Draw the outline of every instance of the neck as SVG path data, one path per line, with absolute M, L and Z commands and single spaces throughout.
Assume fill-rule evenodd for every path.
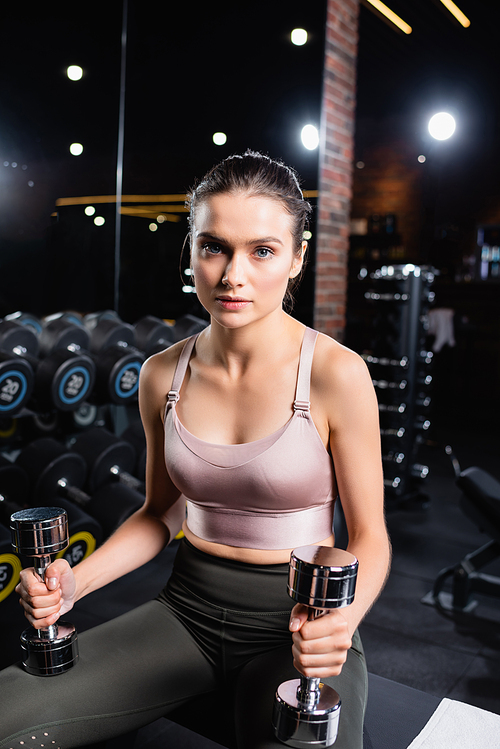
M 245 368 L 257 357 L 262 361 L 274 359 L 283 348 L 287 347 L 287 342 L 293 334 L 293 328 L 300 325 L 283 311 L 278 309 L 277 313 L 249 325 L 236 328 L 225 328 L 213 321 L 208 332 L 207 342 L 214 359 L 220 361 L 225 368 L 229 369 L 233 366 Z

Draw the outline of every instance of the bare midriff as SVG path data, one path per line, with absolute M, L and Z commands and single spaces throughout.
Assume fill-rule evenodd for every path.
M 211 555 L 250 564 L 263 564 L 261 565 L 288 563 L 292 549 L 277 549 L 267 550 L 243 548 L 210 542 L 200 538 L 191 532 L 187 526 L 187 522 L 184 522 L 182 529 L 188 541 L 201 551 Z M 310 545 L 327 546 L 334 547 L 334 536 L 331 534 L 328 538 Z

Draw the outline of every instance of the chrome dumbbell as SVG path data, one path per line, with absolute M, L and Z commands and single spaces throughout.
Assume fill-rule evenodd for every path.
M 12 544 L 18 554 L 33 558 L 35 573 L 40 581 L 45 582 L 45 572 L 51 561 L 51 555 L 67 549 L 69 543 L 68 524 L 66 511 L 57 507 L 41 507 L 22 510 L 11 515 L 10 523 Z M 23 666 L 28 673 L 41 676 L 51 676 L 65 672 L 75 665 L 78 659 L 78 646 L 76 629 L 71 623 L 61 621 L 44 629 L 27 628 L 21 635 L 21 645 L 23 652 Z
M 277 688 L 273 712 L 273 725 L 276 737 L 288 746 L 300 749 L 313 746 L 319 748 L 331 746 L 337 737 L 341 703 L 337 692 L 317 678 L 301 676 L 300 678 L 284 682 Z M 358 564 L 356 557 L 341 549 L 318 546 L 306 546 L 295 549 L 291 555 L 289 571 L 288 592 L 293 600 L 309 607 L 309 620 L 318 618 L 332 609 L 348 606 L 354 597 Z

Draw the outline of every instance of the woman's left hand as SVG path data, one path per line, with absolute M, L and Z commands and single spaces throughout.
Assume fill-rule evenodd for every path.
M 317 619 L 308 621 L 309 608 L 297 603 L 292 610 L 290 621 L 290 629 L 293 641 L 292 651 L 295 668 L 306 677 L 318 677 L 323 678 L 339 675 L 346 660 L 348 651 L 352 643 L 347 622 L 340 609 L 333 609 L 327 614 Z

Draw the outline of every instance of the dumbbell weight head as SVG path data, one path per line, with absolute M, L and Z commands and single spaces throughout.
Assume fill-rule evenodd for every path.
M 73 566 L 91 554 L 102 541 L 103 537 L 102 527 L 97 519 L 93 517 L 72 501 L 58 497 L 57 502 L 60 507 L 65 510 L 68 518 L 69 535 L 68 546 L 57 553 L 57 557 L 63 557 Z M 9 462 L 0 456 L 0 531 L 8 531 L 12 514 L 23 509 L 23 504 L 28 495 L 29 482 L 26 473 L 18 466 Z M 0 568 L 0 601 L 3 600 L 2 594 L 8 582 L 12 577 L 15 570 L 10 573 L 8 565 L 12 566 L 13 559 L 2 559 L 2 553 L 0 549 L 0 562 L 7 566 Z
M 179 317 L 176 321 L 173 327 L 173 332 L 175 337 L 175 341 L 179 341 L 185 338 L 200 332 L 210 324 L 206 321 L 191 314 L 187 314 Z
M 56 350 L 71 347 L 76 351 L 88 351 L 90 344 L 90 333 L 86 327 L 82 324 L 78 324 L 71 319 L 64 316 L 61 316 L 45 322 L 39 337 L 40 353 L 41 357 L 46 357 Z
M 137 401 L 140 371 L 144 362 L 144 355 L 134 347 L 114 346 L 105 350 L 96 357 L 96 384 L 91 400 L 100 403 L 112 403 L 118 405 L 125 405 Z
M 23 469 L 2 455 L 0 455 L 0 504 L 6 500 L 22 505 L 27 501 L 29 493 L 29 480 L 27 475 Z M 10 515 L 4 519 L 7 525 Z M 2 521 L 0 514 L 0 522 Z
M 77 311 L 73 310 L 64 310 L 66 311 L 61 311 L 48 315 L 43 318 L 43 323 L 45 324 L 53 321 L 54 320 L 63 319 L 75 324 L 79 325 L 83 325 L 83 314 Z
M 0 524 L 0 603 L 7 600 L 14 590 L 19 580 L 19 574 L 22 568 L 21 562 L 18 556 L 13 553 L 11 542 L 11 535 L 9 529 L 5 526 Z
M 62 551 L 67 548 L 69 538 L 67 516 L 63 508 L 53 507 L 28 508 L 11 515 L 11 535 L 13 548 L 18 554 L 34 558 L 35 571 L 43 582 L 46 570 L 51 560 L 51 555 Z M 23 667 L 30 674 L 42 676 L 53 676 L 67 671 L 75 665 L 78 660 L 78 648 L 76 631 L 73 625 L 62 621 L 45 629 L 38 630 L 30 626 L 21 634 L 21 644 L 24 654 Z
M 88 474 L 86 487 L 91 494 L 101 486 L 119 477 L 120 473 L 131 474 L 135 465 L 136 457 L 133 445 L 117 437 L 106 429 L 97 427 L 88 430 L 79 435 L 74 441 L 72 446 L 73 450 L 83 457 L 88 467 Z
M 38 366 L 35 387 L 35 397 L 40 408 L 55 408 L 61 411 L 74 411 L 90 396 L 95 382 L 95 364 L 87 353 L 90 343 L 90 333 L 82 324 L 78 324 L 74 316 L 61 313 L 45 321 L 39 338 L 41 362 Z
M 333 745 L 337 736 L 341 704 L 338 693 L 319 679 L 302 677 L 282 683 L 276 691 L 273 713 L 273 725 L 276 737 L 287 746 L 303 749 L 313 746 L 321 748 Z M 317 546 L 306 546 L 294 550 L 291 555 L 289 570 L 288 591 L 293 600 L 309 607 L 309 619 L 319 617 L 328 610 L 349 605 L 353 601 L 358 564 L 357 559 L 351 554 L 341 549 Z
M 34 441 L 22 450 L 16 461 L 28 473 L 32 490 L 32 500 L 34 504 L 43 505 L 59 495 L 81 505 L 86 512 L 97 520 L 105 537 L 113 531 L 144 503 L 144 495 L 128 487 L 118 483 L 106 483 L 92 495 L 86 494 L 82 489 L 86 481 L 87 468 L 84 458 L 74 451 L 68 451 L 62 444 L 49 437 Z
M 73 567 L 81 561 L 89 556 L 101 543 L 103 539 L 103 530 L 99 521 L 84 509 L 68 499 L 57 497 L 57 503 L 66 511 L 68 518 L 69 536 L 67 548 L 57 553 L 56 558 L 63 558 Z
M 30 482 L 32 503 L 38 506 L 46 504 L 59 494 L 61 490 L 60 481 L 64 480 L 67 485 L 81 490 L 84 485 L 87 473 L 87 467 L 83 458 L 78 454 L 67 450 L 61 443 L 50 437 L 45 437 L 34 441 L 27 445 L 17 457 L 16 462 L 28 475 Z
M 16 311 L 5 316 L 3 320 L 10 322 L 12 321 L 22 325 L 32 330 L 33 333 L 37 336 L 39 335 L 42 329 L 42 323 L 39 317 L 28 312 Z
M 86 354 L 74 352 L 68 349 L 58 349 L 49 356 L 41 361 L 37 368 L 34 392 L 34 396 L 39 407 L 48 409 L 55 408 L 61 411 L 73 411 L 89 398 L 92 392 L 96 375 L 96 368 L 92 359 Z
M 28 477 L 23 470 L 0 455 L 0 603 L 8 598 L 13 591 L 19 580 L 19 574 L 22 568 L 21 562 L 18 556 L 12 553 L 10 529 L 10 518 L 13 512 L 20 510 L 28 495 L 29 485 Z
M 329 609 L 345 607 L 351 604 L 354 598 L 357 575 L 358 563 L 357 559 L 350 553 L 334 547 L 312 546 L 306 546 L 295 549 L 291 555 L 289 568 L 288 593 L 294 601 L 322 611 Z
M 135 326 L 136 345 L 138 349 L 144 352 L 147 357 L 153 354 L 161 351 L 172 345 L 175 341 L 175 337 L 173 327 L 159 318 L 149 315 L 136 322 Z
M 128 486 L 118 483 L 107 483 L 99 488 L 90 498 L 86 508 L 89 513 L 98 519 L 105 537 L 109 536 L 134 513 L 143 506 L 145 498 L 140 492 Z
M 107 349 L 116 346 L 135 346 L 135 332 L 134 327 L 116 317 L 106 317 L 100 319 L 90 331 L 90 349 L 92 354 L 100 354 Z
M 109 310 L 104 310 L 86 314 L 83 318 L 83 323 L 88 330 L 92 331 L 101 320 L 107 319 L 120 320 L 118 313 L 116 311 L 108 309 Z
M 0 320 L 0 416 L 9 416 L 17 414 L 27 405 L 32 394 L 35 380 L 33 366 L 26 356 L 36 356 L 39 349 L 37 336 L 32 329 L 15 321 L 4 320 Z

